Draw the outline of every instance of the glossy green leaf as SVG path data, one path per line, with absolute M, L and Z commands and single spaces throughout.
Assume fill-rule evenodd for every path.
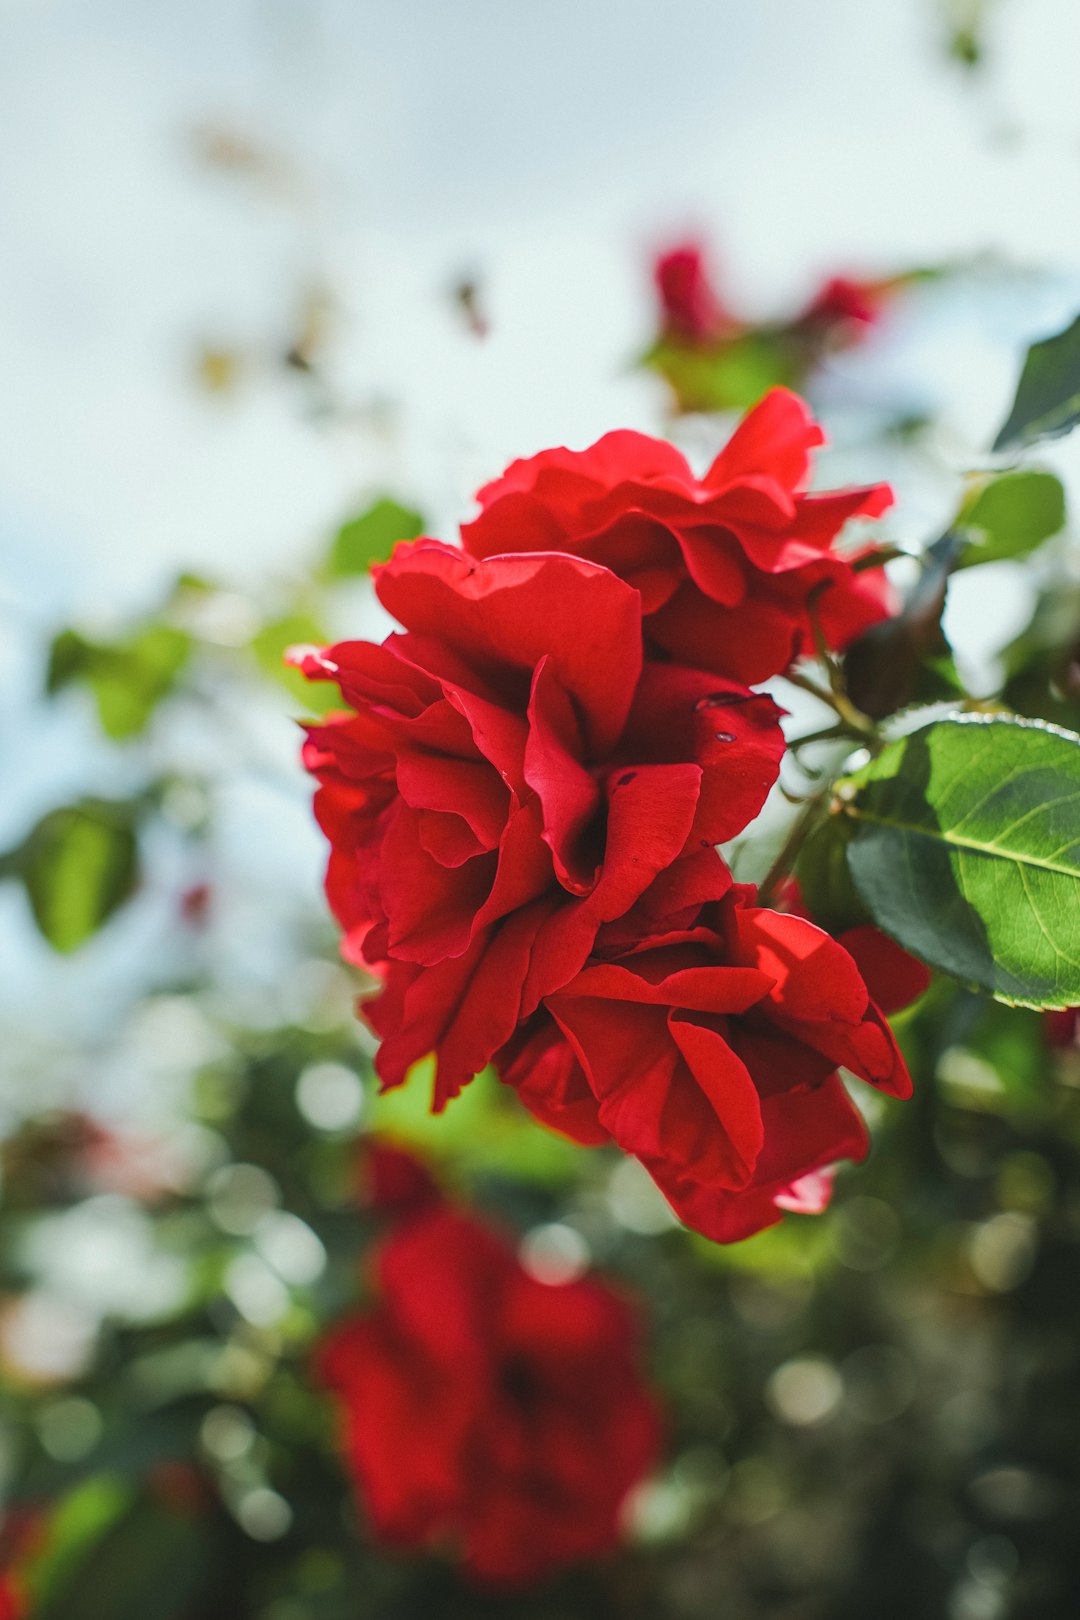
M 333 577 L 347 577 L 363 575 L 375 564 L 386 560 L 399 540 L 416 538 L 423 531 L 424 519 L 420 513 L 388 497 L 381 497 L 363 512 L 346 522 L 338 531 L 331 544 L 326 570 Z
M 1032 469 L 1007 473 L 984 484 L 968 498 L 957 517 L 954 527 L 969 532 L 972 540 L 955 565 L 959 568 L 1024 556 L 1063 528 L 1065 521 L 1065 496 L 1060 480 L 1050 472 Z
M 1012 409 L 993 446 L 996 451 L 1023 447 L 1043 438 L 1063 436 L 1080 420 L 1080 316 L 1063 332 L 1032 345 L 1026 357 Z
M 846 855 L 855 887 L 875 923 L 924 961 L 1010 1004 L 1060 1008 L 1080 1002 L 1080 736 L 1047 725 L 1001 716 L 966 716 L 939 721 L 894 743 L 840 789 L 845 811 L 856 829 Z
M 38 929 L 50 945 L 63 954 L 71 953 L 93 936 L 132 893 L 138 880 L 138 857 L 133 808 L 130 804 L 87 800 L 51 811 L 39 821 L 20 848 L 4 859 L 4 873 L 22 879 Z

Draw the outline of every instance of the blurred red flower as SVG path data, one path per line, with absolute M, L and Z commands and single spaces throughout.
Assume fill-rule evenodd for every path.
M 887 300 L 891 284 L 887 282 L 868 282 L 838 275 L 827 279 L 795 321 L 795 326 L 821 333 L 841 332 L 847 341 L 858 341 L 879 318 L 884 304 Z
M 611 432 L 583 452 L 555 448 L 515 463 L 479 492 L 480 515 L 461 528 L 465 549 L 479 559 L 506 552 L 565 551 L 608 567 L 639 591 L 648 650 L 750 685 L 783 672 L 796 658 L 814 651 L 814 616 L 829 647 L 840 648 L 895 609 L 892 590 L 881 567 L 858 571 L 852 565 L 874 555 L 872 546 L 841 555 L 832 545 L 849 519 L 877 517 L 892 503 L 888 485 L 806 494 L 811 453 L 825 438 L 805 403 L 786 389 L 773 389 L 750 411 L 700 481 L 674 446 L 631 431 Z
M 0 1575 L 0 1620 L 21 1620 L 27 1612 L 19 1593 L 10 1577 Z
M 658 256 L 654 263 L 653 276 L 660 306 L 661 330 L 665 338 L 694 346 L 706 347 L 741 330 L 741 323 L 725 307 L 713 285 L 702 246 L 697 241 L 688 241 L 674 246 Z
M 1076 1008 L 1046 1011 L 1043 1016 L 1043 1030 L 1048 1044 L 1054 1048 L 1067 1049 L 1075 1044 L 1080 1026 L 1080 1009 Z
M 478 562 L 436 541 L 401 546 L 377 576 L 378 595 L 407 630 L 378 645 L 350 641 L 298 659 L 307 674 L 337 681 L 351 711 L 309 728 L 304 762 L 322 783 L 315 811 L 332 847 L 326 885 L 331 905 L 346 931 L 345 953 L 384 972 L 386 991 L 368 1015 L 383 1039 L 376 1065 L 385 1084 L 400 1084 L 412 1063 L 434 1050 L 438 1054 L 437 1106 L 455 1094 L 510 1037 L 518 1021 L 582 968 L 600 926 L 622 916 L 681 853 L 733 837 L 756 815 L 778 773 L 784 743 L 773 701 L 697 669 L 642 661 L 641 599 L 636 590 L 602 566 L 567 555 L 500 556 Z
M 408 1150 L 381 1137 L 364 1139 L 360 1152 L 360 1190 L 362 1202 L 375 1211 L 398 1218 L 430 1208 L 442 1202 L 442 1194 L 437 1181 L 428 1167 Z
M 681 898 L 672 872 L 665 919 L 629 918 L 600 933 L 593 959 L 498 1056 L 499 1073 L 538 1119 L 587 1144 L 612 1140 L 641 1161 L 685 1223 L 719 1242 L 735 1241 L 779 1220 L 785 1209 L 820 1209 L 828 1199 L 828 1184 L 815 1174 L 843 1159 L 860 1159 L 868 1146 L 864 1126 L 836 1072 L 840 1065 L 892 1096 L 910 1095 L 910 1078 L 891 1031 L 848 950 L 805 919 L 758 907 L 751 888 L 733 885 L 717 856 L 690 863 Z
M 509 1587 L 534 1583 L 562 1566 L 602 1554 L 616 1545 L 623 1501 L 657 1459 L 660 1433 L 659 1412 L 638 1371 L 638 1324 L 632 1310 L 603 1284 L 586 1279 L 552 1286 L 532 1278 L 503 1240 L 476 1220 L 442 1206 L 414 1216 L 389 1235 L 377 1257 L 377 1301 L 371 1310 L 348 1319 L 332 1330 L 317 1356 L 318 1373 L 337 1398 L 346 1463 L 377 1538 L 401 1548 L 446 1548 L 476 1580 Z

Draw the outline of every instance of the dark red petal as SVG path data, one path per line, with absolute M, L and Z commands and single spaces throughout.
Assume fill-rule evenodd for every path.
M 837 937 L 839 942 L 855 961 L 872 998 L 883 1013 L 890 1015 L 906 1007 L 925 992 L 931 981 L 931 970 L 870 923 L 846 931 Z

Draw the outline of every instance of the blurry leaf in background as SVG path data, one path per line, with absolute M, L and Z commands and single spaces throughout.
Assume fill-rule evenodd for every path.
M 846 855 L 856 889 L 879 927 L 923 960 L 1009 1004 L 1062 1008 L 1080 1002 L 1080 787 L 1080 737 L 1037 723 L 997 715 L 939 721 L 890 745 L 847 784 L 845 810 L 857 829 Z
M 0 861 L 0 874 L 22 880 L 39 931 L 56 950 L 67 955 L 86 942 L 131 895 L 139 878 L 138 854 L 135 827 L 137 806 L 131 803 L 86 799 L 73 805 L 52 810 L 39 821 L 21 845 Z
M 582 1149 L 555 1131 L 540 1129 L 490 1069 L 475 1078 L 442 1114 L 431 1113 L 433 1065 L 429 1059 L 415 1065 L 406 1084 L 379 1096 L 372 1106 L 372 1126 L 395 1140 L 433 1156 L 458 1159 L 471 1169 L 510 1174 L 553 1186 L 572 1177 L 581 1163 Z
M 76 1567 L 56 1572 L 48 1597 L 33 1612 L 43 1620 L 89 1620 L 89 1616 L 108 1616 L 110 1620 L 174 1620 L 192 1614 L 199 1599 L 215 1581 L 211 1528 L 192 1506 L 178 1511 L 175 1505 L 146 1494 L 101 1524 L 98 1536 L 81 1539 Z M 119 1487 L 107 1477 L 89 1482 L 100 1489 L 113 1487 L 115 1503 Z
M 662 339 L 645 355 L 641 364 L 661 375 L 672 391 L 679 412 L 710 412 L 749 408 L 772 386 L 793 384 L 796 379 L 783 348 L 773 333 L 764 330 L 745 334 L 704 350 Z
M 1013 407 L 993 446 L 994 451 L 1024 447 L 1039 439 L 1065 435 L 1080 419 L 1080 316 L 1065 331 L 1035 344 L 1029 349 L 1020 378 Z
M 1073 730 L 1080 730 L 1080 586 L 1072 580 L 1059 580 L 1041 595 L 1029 625 L 1003 652 L 1006 675 L 1002 696 L 1011 708 L 1024 715 L 1045 718 Z
M 1065 495 L 1060 480 L 1050 472 L 1032 469 L 1007 473 L 979 484 L 965 501 L 954 523 L 954 529 L 969 532 L 974 542 L 966 546 L 955 565 L 958 570 L 983 563 L 1022 557 L 1062 530 L 1066 520 Z
M 946 0 L 946 8 L 949 29 L 948 40 L 948 55 L 966 68 L 974 69 L 980 66 L 984 58 L 984 32 L 989 0 Z
M 952 664 L 951 650 L 940 626 L 949 576 L 965 544 L 962 536 L 949 532 L 929 547 L 922 560 L 922 572 L 899 614 L 870 627 L 848 649 L 843 660 L 847 694 L 863 713 L 878 721 L 916 701 L 931 702 L 961 696 L 963 689 Z
M 144 729 L 159 702 L 170 692 L 189 657 L 192 639 L 184 632 L 169 625 L 150 623 L 125 641 L 98 644 L 69 629 L 58 634 L 50 648 L 45 690 L 50 696 L 79 681 L 87 684 L 94 695 L 102 728 L 113 740 L 124 740 L 139 734 Z
M 387 560 L 397 541 L 416 538 L 424 529 L 424 519 L 420 513 L 389 497 L 381 497 L 363 512 L 344 523 L 332 541 L 326 563 L 326 572 L 332 577 L 341 578 L 366 575 L 372 565 Z
M 131 1506 L 134 1496 L 131 1484 L 113 1475 L 102 1473 L 89 1478 L 69 1491 L 49 1512 L 43 1545 L 30 1562 L 28 1582 L 37 1613 L 56 1591 L 68 1585 L 84 1558 L 107 1531 Z
M 308 713 L 322 714 L 342 705 L 338 687 L 331 682 L 311 682 L 284 661 L 285 651 L 293 645 L 324 645 L 331 639 L 318 621 L 308 613 L 299 612 L 266 622 L 253 638 L 251 646 L 261 669 L 285 688 Z
M 1045 1092 L 1045 1069 L 1046 1047 L 1042 1017 L 1036 1012 L 972 998 L 976 1024 L 964 1042 L 965 1048 L 990 1066 L 997 1078 L 1000 1088 L 1000 1105 L 1016 1109 L 1036 1100 Z

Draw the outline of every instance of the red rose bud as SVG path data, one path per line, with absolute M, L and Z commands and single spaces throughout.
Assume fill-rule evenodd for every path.
M 531 1276 L 503 1240 L 477 1221 L 443 1206 L 409 1222 L 392 1233 L 377 1255 L 377 1305 L 333 1328 L 317 1356 L 317 1366 L 339 1409 L 344 1460 L 376 1538 L 400 1548 L 455 1547 L 466 1570 L 476 1581 L 509 1587 L 531 1584 L 567 1565 L 604 1554 L 616 1544 L 623 1501 L 658 1457 L 660 1427 L 657 1408 L 638 1371 L 638 1324 L 629 1307 L 597 1280 L 548 1285 Z
M 685 242 L 670 249 L 655 259 L 653 278 L 659 301 L 662 334 L 667 339 L 697 347 L 705 347 L 740 330 L 740 323 L 726 309 L 713 287 L 702 247 L 696 242 Z
M 583 968 L 600 928 L 624 916 L 679 857 L 734 837 L 758 813 L 777 775 L 785 743 L 772 699 L 709 673 L 675 663 L 642 662 L 642 598 L 634 587 L 600 564 L 568 555 L 502 555 L 478 560 L 433 540 L 402 545 L 376 575 L 378 596 L 406 629 L 382 643 L 342 642 L 309 661 L 309 667 L 336 680 L 349 711 L 309 727 L 304 762 L 321 783 L 315 812 L 331 846 L 326 893 L 345 931 L 344 954 L 378 970 L 386 986 L 366 1014 L 383 1041 L 375 1064 L 385 1086 L 400 1084 L 412 1064 L 434 1050 L 437 1056 L 436 1106 L 446 1103 L 510 1039 L 518 1023 Z
M 828 1182 L 820 1175 L 840 1159 L 861 1159 L 868 1146 L 865 1127 L 835 1070 L 841 1066 L 890 1095 L 908 1096 L 912 1083 L 894 1038 L 851 953 L 809 921 L 755 906 L 753 889 L 720 884 L 703 864 L 705 903 L 674 908 L 666 921 L 644 926 L 635 939 L 629 919 L 600 934 L 592 961 L 517 1034 L 495 1061 L 501 1077 L 539 1120 L 590 1146 L 610 1139 L 642 1162 L 684 1223 L 718 1242 L 738 1240 L 778 1221 L 786 1209 L 820 1209 L 828 1199 Z
M 784 672 L 794 660 L 815 651 L 813 612 L 828 646 L 838 650 L 896 608 L 891 587 L 880 567 L 856 571 L 853 564 L 874 554 L 872 546 L 839 554 L 832 545 L 849 519 L 877 517 L 890 506 L 893 494 L 886 484 L 806 494 L 812 452 L 825 438 L 804 402 L 786 389 L 773 389 L 744 419 L 703 478 L 697 480 L 683 456 L 668 443 L 629 431 L 612 432 L 584 451 L 553 449 L 515 463 L 479 492 L 480 515 L 462 527 L 463 545 L 477 559 L 507 552 L 561 551 L 602 564 L 638 591 L 648 651 L 750 686 Z
M 889 284 L 864 282 L 836 275 L 825 282 L 798 318 L 795 325 L 820 331 L 845 327 L 854 330 L 853 335 L 856 341 L 879 319 L 882 308 L 888 296 Z

